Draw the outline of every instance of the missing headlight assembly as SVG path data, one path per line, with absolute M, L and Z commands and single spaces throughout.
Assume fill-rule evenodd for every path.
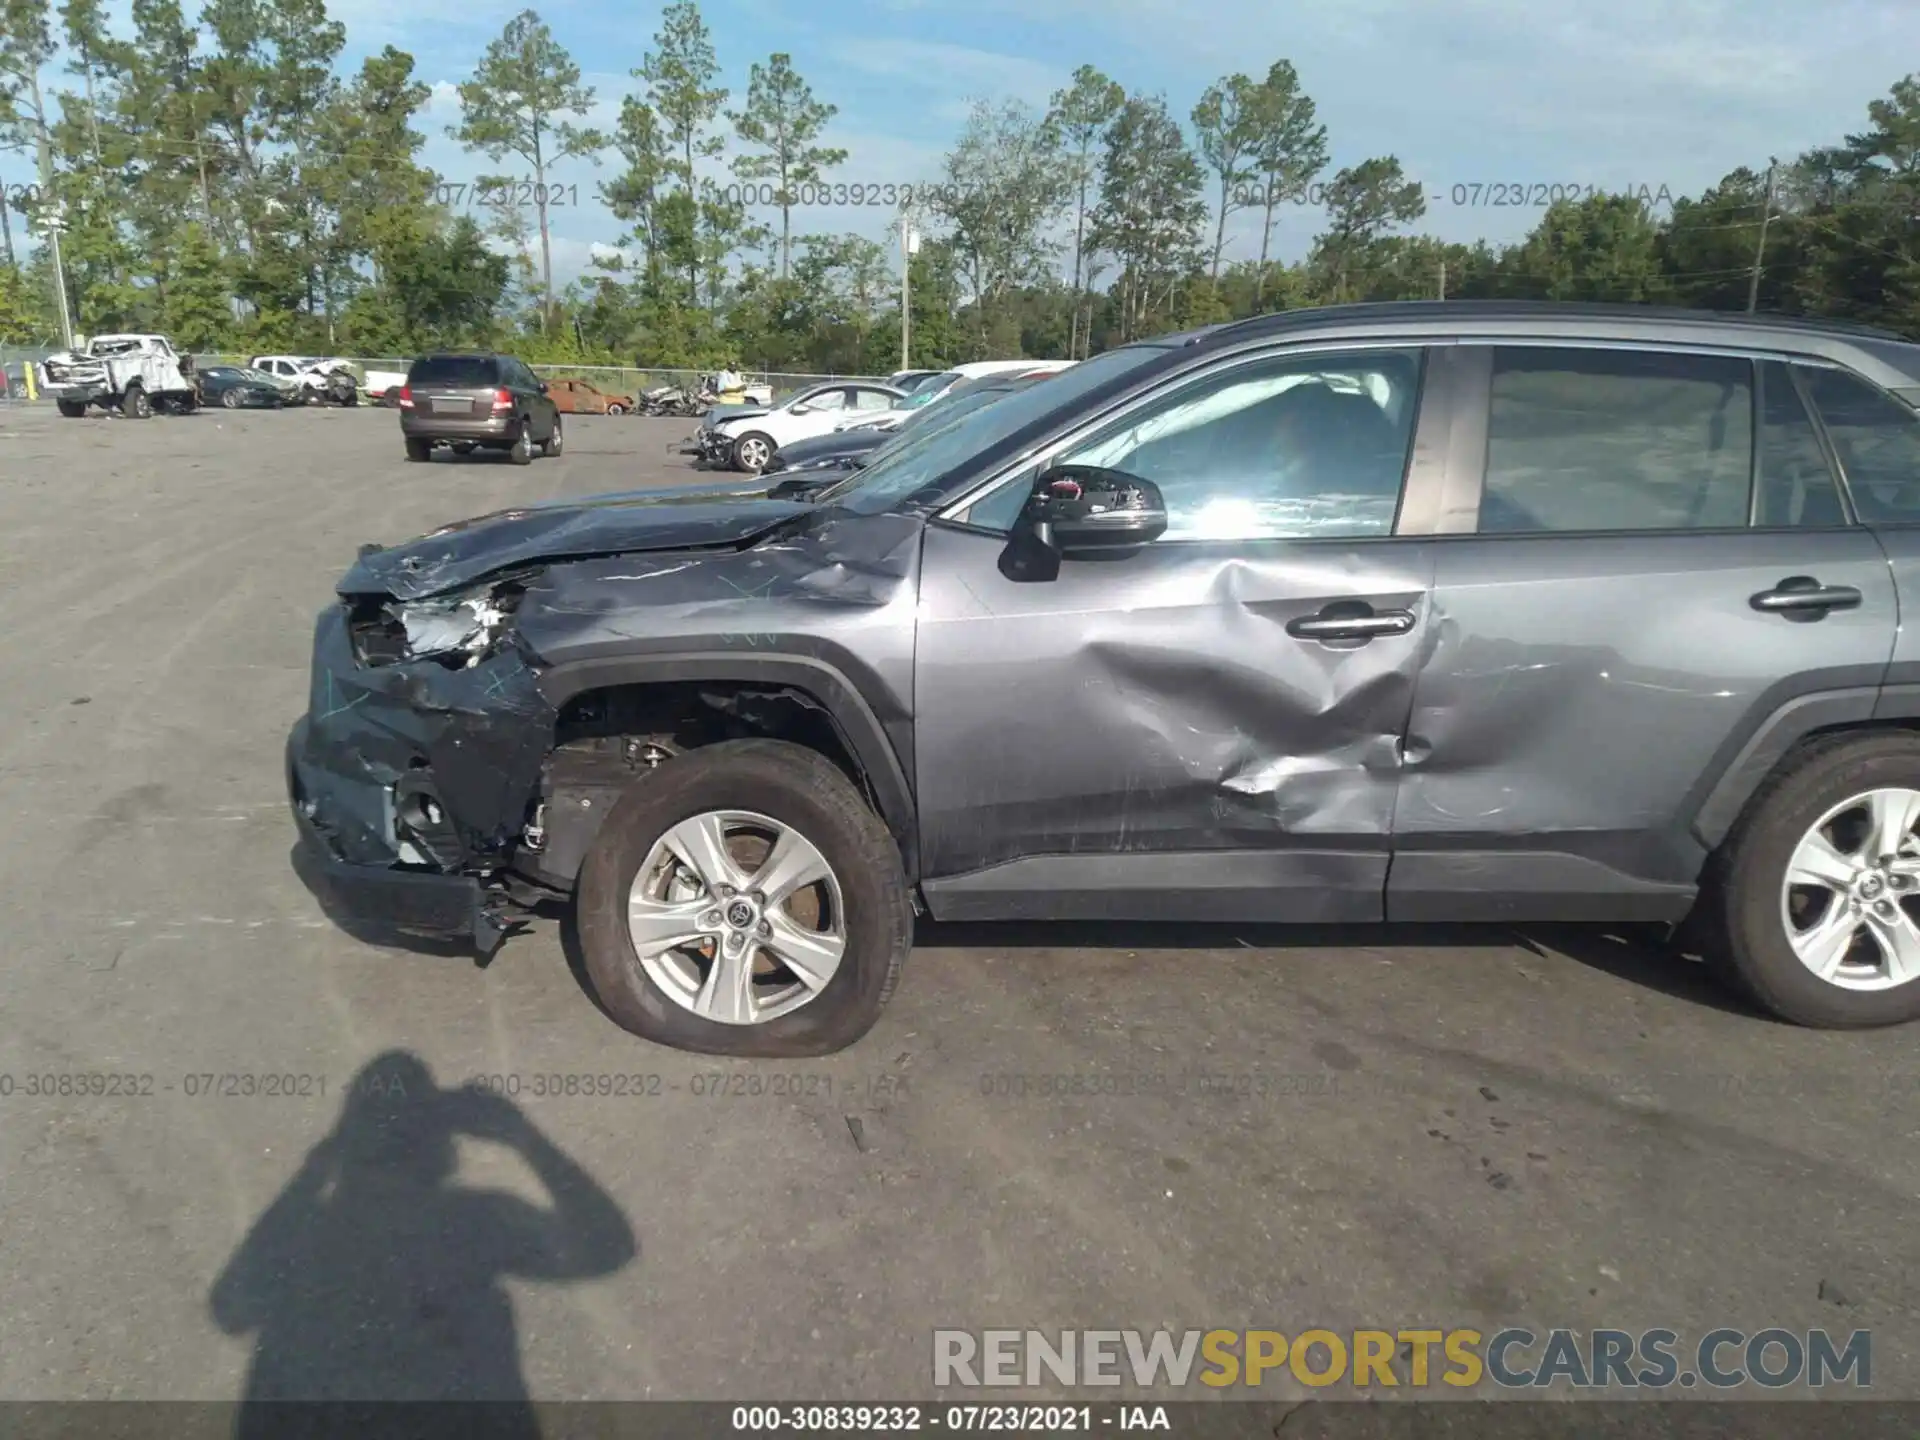
M 403 602 L 381 597 L 360 597 L 347 602 L 349 635 L 359 664 L 372 667 L 431 659 L 450 669 L 471 668 L 493 653 L 504 639 L 523 596 L 528 576 L 500 580 L 457 594 Z

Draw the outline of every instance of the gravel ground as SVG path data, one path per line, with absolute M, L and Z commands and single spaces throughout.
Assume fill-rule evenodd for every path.
M 208 413 L 139 423 L 0 407 L 0 802 L 5 934 L 0 961 L 0 1398 L 231 1398 L 255 1390 L 387 1397 L 454 1392 L 569 1397 L 904 1399 L 929 1393 L 934 1328 L 1627 1327 L 1872 1330 L 1875 1393 L 1917 1395 L 1916 1032 L 1801 1033 L 1725 1005 L 1692 969 L 1624 938 L 1581 932 L 929 927 L 877 1030 L 848 1054 L 790 1065 L 717 1062 L 649 1047 L 613 1027 L 580 989 L 557 922 L 511 940 L 492 963 L 368 944 L 332 924 L 292 869 L 280 765 L 285 729 L 303 707 L 311 619 L 361 540 L 392 540 L 514 501 L 689 481 L 669 447 L 686 423 L 579 417 L 562 460 L 405 463 L 391 412 Z M 512 1105 L 447 1093 L 490 1076 Z M 1315 1395 L 1281 1374 L 1264 1394 Z

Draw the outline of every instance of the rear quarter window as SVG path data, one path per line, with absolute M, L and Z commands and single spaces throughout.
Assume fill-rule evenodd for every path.
M 1843 469 L 1859 519 L 1868 523 L 1920 523 L 1920 414 L 1856 376 L 1838 371 L 1808 367 L 1801 371 Z

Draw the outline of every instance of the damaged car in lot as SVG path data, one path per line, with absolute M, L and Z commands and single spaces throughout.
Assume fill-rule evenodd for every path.
M 93 406 L 130 418 L 145 418 L 157 412 L 191 413 L 199 404 L 192 356 L 180 353 L 166 336 L 154 334 L 109 334 L 77 342 L 75 351 L 52 354 L 44 363 L 48 391 L 62 416 L 79 419 Z
M 363 552 L 316 623 L 309 711 L 289 739 L 288 787 L 303 843 L 344 903 L 419 932 L 472 934 L 484 949 L 542 899 L 571 899 L 588 977 L 609 1014 L 638 1035 L 696 1051 L 785 1057 L 840 1049 L 868 1030 L 899 981 L 915 918 L 1220 922 L 1643 921 L 1679 926 L 1719 974 L 1778 1017 L 1836 1028 L 1906 1021 L 1920 1012 L 1920 637 L 1898 617 L 1920 591 L 1920 348 L 1879 331 L 1633 307 L 1427 302 L 1287 312 L 1119 348 L 903 441 L 838 483 L 786 500 L 747 484 L 518 508 Z
M 805 388 L 777 406 L 717 406 L 708 412 L 699 430 L 682 449 L 710 466 L 758 473 L 782 444 L 831 432 L 840 421 L 861 417 L 879 418 L 904 397 L 902 392 L 877 382 L 834 382 Z

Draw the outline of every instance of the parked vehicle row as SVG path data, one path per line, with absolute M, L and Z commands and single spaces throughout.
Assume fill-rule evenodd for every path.
M 845 472 L 883 461 L 895 447 L 930 426 L 944 426 L 979 408 L 1041 381 L 1052 371 L 1038 376 L 1019 372 L 985 375 L 954 386 L 934 402 L 896 415 L 894 424 L 885 428 L 868 425 L 852 425 L 818 436 L 795 441 L 777 450 L 761 474 L 780 477 L 783 490 L 790 492 L 799 486 L 826 485 Z

